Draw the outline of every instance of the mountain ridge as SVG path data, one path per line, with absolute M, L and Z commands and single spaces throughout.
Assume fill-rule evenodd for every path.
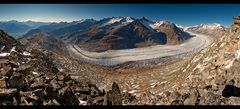
M 223 35 L 223 33 L 227 31 L 228 29 L 222 25 L 217 23 L 208 24 L 210 23 L 206 24 L 203 24 L 197 25 L 190 27 L 183 28 L 187 31 L 189 31 L 198 33 L 212 36 L 214 38 L 218 38 Z

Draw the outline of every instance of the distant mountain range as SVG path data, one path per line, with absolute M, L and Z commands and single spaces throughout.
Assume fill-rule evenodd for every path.
M 195 26 L 190 27 L 186 27 L 179 25 L 173 23 L 168 21 L 163 21 L 155 22 L 148 19 L 144 17 L 138 19 L 127 16 L 125 17 L 119 17 L 105 18 L 100 20 L 88 19 L 84 19 L 77 21 L 69 22 L 49 23 L 35 22 L 31 21 L 23 22 L 14 21 L 2 22 L 0 24 L 0 28 L 12 34 L 16 34 L 24 36 L 20 39 L 30 39 L 37 36 L 40 37 L 48 37 L 42 39 L 45 40 L 49 39 L 49 36 L 54 37 L 62 41 L 67 44 L 76 44 L 80 46 L 80 47 L 89 51 L 102 52 L 100 51 L 113 50 L 124 49 L 144 47 L 161 44 L 166 44 L 170 45 L 181 44 L 186 40 L 192 37 L 186 31 L 194 32 L 198 33 L 211 35 L 220 33 L 226 30 L 224 26 L 215 23 L 213 24 L 203 24 Z M 17 35 L 16 38 L 20 38 Z M 45 42 L 50 42 L 48 41 L 42 41 Z M 34 39 L 39 39 L 38 37 Z
M 24 35 L 27 37 L 28 37 L 40 32 L 52 34 L 52 35 L 60 37 L 64 35 L 73 33 L 79 31 L 86 29 L 96 22 L 95 20 L 91 19 L 84 19 L 84 20 L 69 22 L 71 23 L 64 22 L 56 23 L 52 23 L 48 25 L 44 25 L 39 27 L 35 29 L 30 30 L 29 32 Z
M 42 33 L 46 33 L 57 37 L 61 39 L 67 43 L 72 43 L 76 44 L 89 51 L 98 51 L 96 52 L 104 51 L 112 49 L 121 49 L 134 48 L 143 47 L 161 44 L 179 44 L 191 37 L 190 35 L 179 28 L 173 23 L 166 21 L 154 22 L 143 17 L 139 19 L 131 18 L 133 17 L 115 17 L 102 19 L 98 21 L 91 19 L 86 19 L 78 21 L 70 22 L 71 23 L 64 22 L 58 23 L 54 23 L 47 25 L 41 26 L 35 29 L 31 30 L 24 35 L 24 37 L 31 37 L 35 34 Z
M 15 37 L 16 38 L 18 38 L 22 36 L 27 32 L 32 29 L 37 28 L 40 26 L 44 25 L 48 25 L 51 23 L 40 22 L 28 21 L 24 22 L 20 22 L 15 20 L 11 20 L 11 21 L 0 22 L 0 29 L 1 29 L 7 32 L 11 35 Z
M 220 24 L 214 23 L 212 24 L 202 24 L 190 27 L 185 27 L 184 29 L 187 31 L 189 31 L 197 33 L 204 34 L 215 37 L 219 37 L 222 36 L 223 33 L 228 30 L 227 28 Z

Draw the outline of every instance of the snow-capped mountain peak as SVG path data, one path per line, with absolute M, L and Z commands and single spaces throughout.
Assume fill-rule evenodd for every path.
M 118 22 L 124 23 L 128 23 L 134 21 L 134 19 L 130 17 L 126 16 L 128 17 L 114 17 L 107 22 L 108 24 L 112 24 Z
M 192 26 L 185 29 L 188 31 L 198 33 L 208 35 L 215 37 L 220 37 L 222 34 L 223 33 L 226 31 L 226 27 L 223 26 L 223 25 L 216 23 L 206 23 L 208 24 L 203 24 Z
M 206 24 L 202 24 L 193 26 L 195 28 L 208 29 L 212 30 L 219 29 L 223 30 L 225 27 L 223 25 L 216 23 L 208 24 L 210 23 Z
M 181 25 L 175 24 L 178 28 L 184 29 L 185 27 Z
M 123 17 L 119 16 L 121 17 L 113 17 L 107 22 L 102 25 L 103 26 L 110 25 L 115 23 L 119 23 L 124 24 L 132 22 L 136 19 L 133 18 L 128 16 L 127 17 Z
M 128 22 L 126 23 L 132 22 L 136 19 L 133 18 L 128 16 L 126 17 L 125 17 L 120 21 L 123 22 Z
M 70 22 L 73 24 L 79 24 L 84 22 L 88 22 L 86 21 L 90 22 L 94 22 L 96 20 L 92 19 L 81 19 L 81 20 Z
M 174 24 L 168 21 L 164 20 L 162 21 L 160 21 L 159 23 L 160 27 L 162 25 L 174 25 Z
M 76 24 L 82 23 L 82 22 L 86 21 L 86 19 L 82 19 L 80 20 L 71 22 L 71 23 Z
M 162 21 L 157 22 L 154 24 L 154 28 L 158 27 L 171 26 L 175 26 L 175 24 L 171 22 L 164 20 Z
M 171 25 L 176 25 L 174 23 L 164 20 L 162 21 L 157 22 L 153 25 L 158 26 Z
M 82 19 L 76 22 L 77 23 L 81 23 L 85 21 L 86 21 L 86 19 Z
M 112 24 L 116 22 L 119 22 L 123 19 L 119 17 L 114 17 L 116 18 L 109 19 L 111 20 L 106 23 L 108 24 Z

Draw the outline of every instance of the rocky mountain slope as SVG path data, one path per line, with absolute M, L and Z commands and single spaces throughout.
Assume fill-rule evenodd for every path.
M 68 43 L 73 43 L 78 45 L 84 49 L 88 50 L 89 51 L 94 51 L 99 52 L 109 50 L 114 50 L 134 48 L 144 47 L 161 44 L 179 44 L 190 38 L 192 36 L 180 29 L 174 24 L 166 21 L 158 23 L 149 20 L 145 18 L 144 17 L 140 19 L 136 19 L 129 17 L 115 17 L 113 18 L 109 18 L 101 20 L 94 25 L 89 29 L 85 31 L 78 32 L 70 35 L 71 36 L 66 36 L 62 39 Z
M 158 32 L 162 32 L 166 34 L 167 38 L 167 44 L 179 44 L 192 37 L 192 35 L 191 37 L 188 33 L 184 32 L 184 30 L 180 27 L 177 25 L 175 25 L 175 24 L 168 21 L 160 21 L 159 23 L 155 24 L 155 28 Z
M 234 32 L 227 31 L 217 40 L 207 48 L 203 50 L 195 56 L 187 63 L 185 67 L 181 68 L 180 72 L 182 73 L 183 77 L 175 79 L 176 80 L 171 82 L 166 86 L 164 86 L 164 91 L 158 94 L 154 94 L 154 92 L 149 92 L 138 98 L 133 104 L 157 104 L 164 105 L 162 104 L 173 105 L 236 105 L 240 103 L 239 92 L 240 83 L 239 80 L 239 75 L 240 43 L 239 44 L 240 38 L 240 31 Z
M 30 48 L 45 50 L 49 50 L 59 54 L 66 55 L 68 55 L 68 50 L 67 52 L 66 44 L 57 37 L 50 35 L 46 33 L 38 33 L 33 36 L 31 37 L 26 37 L 19 39 L 20 42 L 24 45 L 25 45 Z
M 120 16 L 119 17 L 105 18 L 98 21 L 91 19 L 83 19 L 79 21 L 68 22 L 52 23 L 48 25 L 44 25 L 32 30 L 28 31 L 23 37 L 31 37 L 35 34 L 42 33 L 46 33 L 58 37 L 68 43 L 76 44 L 82 47 L 87 50 L 92 51 L 104 51 L 113 49 L 114 50 L 129 48 L 145 47 L 160 44 L 168 44 L 173 45 L 182 43 L 192 36 L 185 32 L 180 28 L 179 28 L 173 23 L 167 22 L 169 21 L 154 22 L 143 17 L 139 19 L 137 19 L 127 16 L 124 17 Z
M 76 34 L 67 41 L 70 42 L 74 42 L 85 49 L 89 51 L 99 51 L 97 52 L 113 49 L 122 49 L 139 47 L 139 46 L 143 47 L 148 45 L 165 44 L 166 42 L 166 35 L 165 37 L 163 33 L 152 33 L 142 24 L 141 24 L 138 20 L 131 23 L 126 26 L 124 26 L 112 29 L 106 29 L 101 31 L 101 29 L 97 28 L 91 29 L 91 30 L 84 33 Z
M 95 105 L 121 105 L 123 99 L 127 99 L 128 95 L 124 98 L 117 84 L 115 83 L 112 84 L 112 90 L 106 91 L 98 89 L 94 84 L 84 81 L 72 79 L 70 75 L 60 71 L 53 62 L 53 59 L 49 56 L 41 51 L 36 49 L 29 49 L 1 30 L 0 33 L 1 42 L 0 43 L 1 48 L 0 55 L 0 97 L 0 104 L 3 105 Z

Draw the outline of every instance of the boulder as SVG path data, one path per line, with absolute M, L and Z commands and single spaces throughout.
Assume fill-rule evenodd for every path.
M 125 99 L 130 100 L 128 101 L 132 101 L 137 98 L 135 97 L 137 96 L 132 95 L 129 93 L 126 92 L 122 94 L 122 98 Z
M 57 95 L 56 90 L 52 85 L 48 84 L 49 85 L 45 85 L 45 88 L 44 93 L 45 97 L 44 98 L 48 99 L 52 99 L 57 98 Z
M 44 99 L 44 94 L 45 96 L 43 89 L 37 89 L 31 92 L 38 97 L 40 102 L 43 103 Z
M 111 100 L 109 96 L 109 92 L 106 92 L 106 95 L 105 93 L 104 98 L 103 105 L 112 105 L 112 104 Z
M 58 84 L 57 80 L 54 79 L 50 81 L 50 85 L 51 85 L 54 91 L 56 91 L 60 89 L 62 87 Z
M 18 93 L 18 90 L 16 88 L 12 88 L 10 89 L 0 89 L 0 95 L 1 97 L 6 96 L 13 96 Z
M 182 100 L 175 100 L 171 102 L 171 105 L 184 105 L 184 104 Z
M 63 74 L 59 74 L 58 76 L 57 74 L 57 80 L 59 81 L 63 81 L 65 77 L 64 76 Z
M 12 75 L 13 70 L 11 66 L 7 64 L 2 64 L 1 73 L 2 76 L 8 76 L 9 78 L 9 75 Z
M 65 92 L 64 91 L 64 95 L 63 95 L 61 100 L 63 105 L 78 105 L 79 103 L 79 101 L 73 92 L 70 88 L 67 88 Z
M 226 81 L 226 78 L 224 76 L 220 75 L 218 76 L 216 76 L 215 79 L 215 84 L 222 85 L 224 85 Z
M 110 96 L 110 97 L 112 100 L 112 105 L 122 105 L 122 98 L 120 89 L 117 83 L 113 82 L 112 86 L 112 90 Z
M 0 88 L 7 88 L 6 83 L 6 77 L 0 77 Z
M 205 103 L 203 104 L 210 105 L 220 105 L 221 103 L 221 98 L 220 100 L 221 96 L 216 94 L 215 94 L 212 92 L 207 92 L 206 96 L 205 97 Z
M 16 73 L 12 73 L 14 74 L 8 79 L 8 83 L 10 88 L 16 88 L 20 89 L 27 85 L 25 82 L 24 75 L 23 75 L 20 73 L 14 72 Z
M 87 86 L 83 87 L 79 87 L 78 89 L 77 87 L 75 91 L 79 92 L 83 94 L 90 94 L 91 92 L 89 87 Z
M 191 90 L 189 95 L 185 101 L 184 100 L 184 105 L 195 105 L 195 104 L 197 101 L 199 95 L 198 94 L 197 90 Z
M 175 91 L 171 93 L 170 98 L 171 100 L 169 101 L 180 100 L 181 100 L 181 94 L 179 92 Z
M 93 103 L 95 105 L 102 105 L 104 100 L 104 97 L 103 96 L 99 96 L 99 97 L 94 98 Z
M 91 92 L 90 93 L 91 97 L 96 97 L 100 95 L 100 90 L 99 90 L 94 86 L 92 87 L 91 88 Z
M 40 77 L 36 78 L 35 77 L 34 82 L 29 86 L 33 89 L 43 88 L 45 85 L 44 79 Z

